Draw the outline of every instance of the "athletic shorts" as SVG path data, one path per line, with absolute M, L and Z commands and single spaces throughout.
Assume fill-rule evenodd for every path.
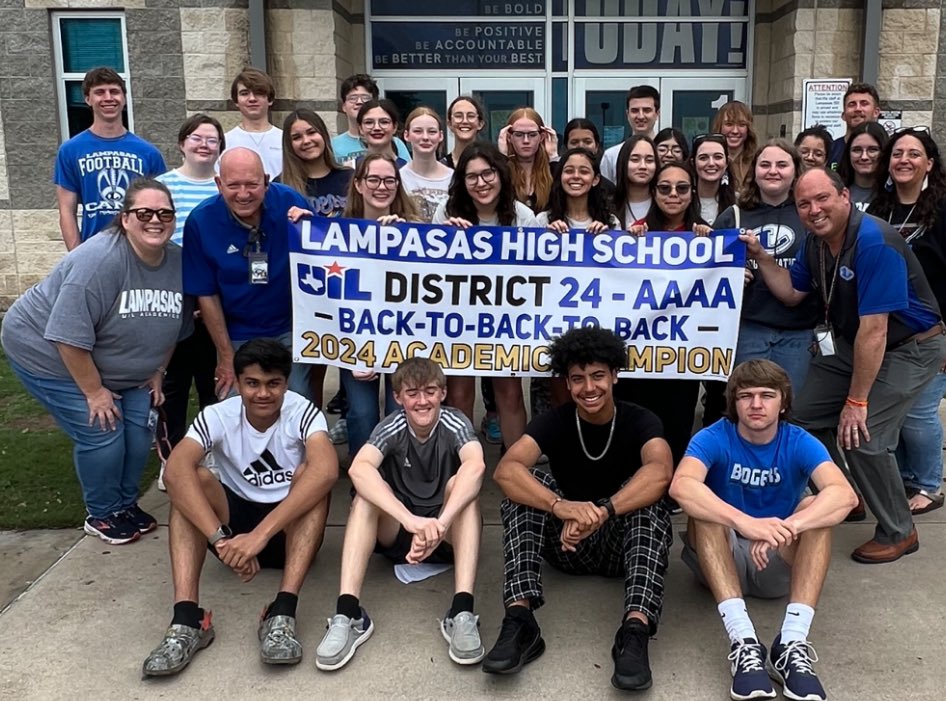
M 777 551 L 770 551 L 768 565 L 761 571 L 757 568 L 751 557 L 751 542 L 730 529 L 730 540 L 737 573 L 743 595 L 764 599 L 782 598 L 789 594 L 791 579 L 791 569 Z M 702 585 L 708 586 L 700 567 L 697 554 L 688 541 L 685 531 L 680 534 L 683 542 L 682 559 L 693 572 Z
M 229 526 L 235 535 L 250 533 L 282 502 L 266 503 L 257 503 L 246 500 L 221 483 L 223 489 L 226 495 L 229 512 Z M 285 566 L 286 541 L 284 532 L 279 532 L 273 536 L 257 557 L 260 567 L 265 568 L 281 569 Z M 219 558 L 214 547 L 208 546 L 210 551 Z
M 401 526 L 393 544 L 386 546 L 377 541 L 374 552 L 384 555 L 395 564 L 406 564 L 406 555 L 410 552 L 413 535 Z M 434 564 L 454 564 L 454 555 L 452 546 L 443 540 L 438 546 L 423 562 Z

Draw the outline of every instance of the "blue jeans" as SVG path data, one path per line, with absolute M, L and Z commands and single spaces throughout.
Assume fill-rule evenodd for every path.
M 348 398 L 349 407 L 346 415 L 349 453 L 352 459 L 366 442 L 374 428 L 380 422 L 379 399 L 379 392 L 382 375 L 370 381 L 363 381 L 354 377 L 351 371 L 340 368 L 340 377 Z M 385 380 L 385 415 L 390 414 L 397 409 L 389 376 Z
M 153 430 L 148 428 L 148 420 L 151 407 L 151 396 L 148 388 L 132 388 L 116 392 L 120 397 L 113 400 L 121 414 L 114 431 L 102 429 L 98 424 L 90 427 L 88 405 L 85 396 L 72 379 L 48 378 L 32 375 L 10 359 L 12 370 L 30 393 L 43 405 L 74 444 L 74 463 L 88 513 L 94 518 L 104 518 L 137 503 L 140 482 L 153 440 Z
M 753 359 L 768 359 L 780 365 L 788 374 L 795 396 L 800 391 L 807 376 L 810 358 L 809 348 L 813 338 L 813 330 L 782 330 L 749 322 L 741 321 L 735 357 L 736 364 Z
M 896 456 L 900 472 L 906 487 L 925 490 L 931 493 L 937 492 L 941 489 L 943 476 L 943 429 L 938 412 L 940 401 L 946 392 L 946 373 L 938 372 L 918 395 L 901 428 L 899 443 L 896 452 Z

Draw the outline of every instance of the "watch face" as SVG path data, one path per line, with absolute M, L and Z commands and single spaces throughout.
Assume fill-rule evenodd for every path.
M 229 538 L 233 536 L 232 529 L 228 525 L 224 524 L 225 525 L 221 525 L 220 530 L 224 537 Z

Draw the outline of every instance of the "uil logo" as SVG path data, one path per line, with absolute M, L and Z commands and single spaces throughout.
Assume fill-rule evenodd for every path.
M 371 293 L 360 288 L 360 269 L 341 265 L 336 261 L 330 265 L 314 266 L 303 263 L 297 263 L 296 273 L 299 289 L 307 294 L 315 296 L 323 296 L 335 300 L 371 300 Z
M 129 183 L 129 177 L 126 171 L 119 169 L 112 168 L 103 170 L 98 174 L 97 183 L 100 195 L 99 208 L 120 211 Z

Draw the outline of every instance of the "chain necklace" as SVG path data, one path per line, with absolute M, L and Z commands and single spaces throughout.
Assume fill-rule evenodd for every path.
M 592 456 L 588 451 L 583 436 L 577 406 L 575 413 L 576 430 L 577 430 L 581 448 L 585 456 L 592 461 L 599 461 L 606 455 L 610 447 L 613 437 L 616 421 L 617 408 L 615 404 L 611 421 L 610 430 L 606 444 L 601 454 L 597 456 Z

